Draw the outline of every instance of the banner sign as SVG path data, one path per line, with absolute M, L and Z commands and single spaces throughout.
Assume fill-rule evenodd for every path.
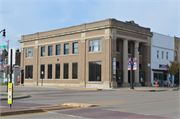
M 8 104 L 12 104 L 13 100 L 13 84 L 12 83 L 8 83 Z
M 167 65 L 165 65 L 159 64 L 159 68 L 167 68 Z
M 116 59 L 117 58 L 113 57 L 113 79 L 116 79 Z
M 137 70 L 137 58 L 135 56 L 133 59 L 133 70 Z
M 128 63 L 128 67 L 127 70 L 131 70 L 131 58 L 127 58 Z
M 1 61 L 0 59 L 0 70 L 4 70 L 3 63 L 2 59 Z

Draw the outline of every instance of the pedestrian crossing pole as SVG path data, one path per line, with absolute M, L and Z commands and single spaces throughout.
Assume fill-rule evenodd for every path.
M 12 55 L 13 49 L 11 49 L 10 56 L 10 83 L 8 83 L 8 104 L 10 104 L 10 107 L 9 107 L 11 110 L 11 106 L 13 102 L 13 90 L 12 77 L 12 57 L 13 53 Z

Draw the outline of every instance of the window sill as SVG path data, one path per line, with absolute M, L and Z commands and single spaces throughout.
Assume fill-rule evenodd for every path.
M 88 52 L 88 54 L 95 53 L 102 53 L 102 51 L 91 51 L 93 52 Z
M 97 84 L 101 84 L 103 82 L 99 81 L 88 81 L 88 84 L 95 84 L 93 83 Z
M 122 54 L 120 52 L 116 52 L 116 54 Z
M 30 78 L 25 78 L 25 80 L 33 80 L 33 78 L 28 79 Z
M 33 59 L 33 57 L 27 57 L 24 59 Z
M 79 80 L 77 79 L 39 79 L 42 80 Z

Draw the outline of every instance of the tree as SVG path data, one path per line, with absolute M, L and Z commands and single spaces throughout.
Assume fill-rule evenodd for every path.
M 174 75 L 176 75 L 178 71 L 179 67 L 180 64 L 178 62 L 170 61 L 170 67 L 167 63 L 167 68 L 166 68 L 169 74 Z

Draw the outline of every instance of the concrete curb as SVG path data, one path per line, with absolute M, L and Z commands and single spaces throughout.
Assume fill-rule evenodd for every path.
M 32 97 L 29 95 L 21 95 L 23 96 L 19 96 L 13 97 L 13 100 L 26 98 Z M 0 100 L 7 100 L 7 96 L 6 98 L 0 98 Z
M 117 90 L 119 91 L 131 91 L 144 92 L 156 92 L 169 91 L 178 91 L 180 89 L 178 88 L 175 88 L 171 89 L 156 89 L 158 90 L 154 89 L 143 90 L 131 89 L 126 89 L 128 90 L 124 89 L 125 90 L 121 89 Z
M 44 110 L 40 109 L 31 109 L 29 110 L 25 110 L 21 111 L 23 110 L 19 111 L 5 112 L 1 112 L 1 114 L 0 112 L 1 116 L 6 116 L 13 115 L 24 114 L 33 113 L 46 112 Z
M 69 89 L 82 90 L 95 90 L 102 91 L 104 89 L 91 88 L 80 88 L 76 87 L 78 88 L 72 87 L 58 87 L 56 88 L 65 89 Z

